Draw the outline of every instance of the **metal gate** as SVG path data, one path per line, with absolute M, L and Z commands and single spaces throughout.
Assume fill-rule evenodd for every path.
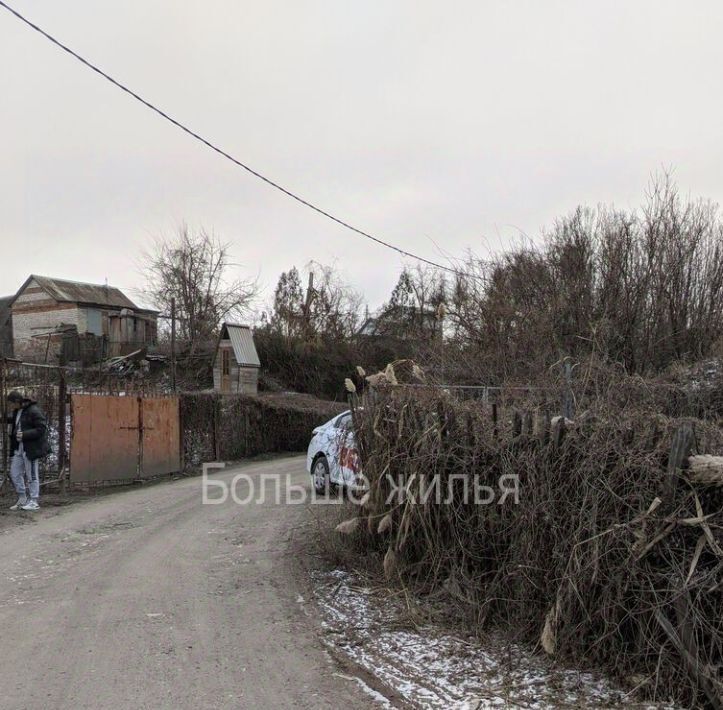
M 144 476 L 155 476 L 179 471 L 181 467 L 181 440 L 180 429 L 179 400 L 176 396 L 166 398 L 141 398 L 141 438 L 140 455 L 141 470 Z
M 80 395 L 74 394 L 71 398 L 72 428 L 70 482 L 90 482 L 132 480 L 144 476 L 153 476 L 180 471 L 181 462 L 179 401 L 177 397 L 151 398 L 131 396 Z

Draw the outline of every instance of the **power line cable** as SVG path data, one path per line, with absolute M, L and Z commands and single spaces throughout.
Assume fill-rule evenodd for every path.
M 206 146 L 257 178 L 296 201 L 347 229 L 380 245 L 395 251 L 401 255 L 420 261 L 430 266 L 456 274 L 458 270 L 430 260 L 412 253 L 381 239 L 346 222 L 312 203 L 248 166 L 168 114 L 123 84 L 71 49 L 2 0 L 0 0 L 0 5 L 25 24 L 43 36 L 62 50 L 161 117 Z

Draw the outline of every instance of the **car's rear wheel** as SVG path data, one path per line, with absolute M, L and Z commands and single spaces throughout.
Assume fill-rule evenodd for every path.
M 317 493 L 324 493 L 328 491 L 331 485 L 330 478 L 330 470 L 326 457 L 322 454 L 315 459 L 312 468 L 312 476 L 314 488 Z

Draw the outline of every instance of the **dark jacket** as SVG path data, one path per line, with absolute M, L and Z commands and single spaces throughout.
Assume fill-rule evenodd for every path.
M 20 427 L 23 434 L 22 443 L 26 456 L 31 460 L 36 460 L 48 455 L 51 451 L 48 439 L 48 430 L 46 418 L 42 411 L 34 401 L 28 399 L 23 401 L 20 418 Z M 11 426 L 10 439 L 10 449 L 13 455 L 18 449 L 19 443 L 16 438 L 17 424 L 17 412 L 13 411 L 8 414 L 8 422 Z

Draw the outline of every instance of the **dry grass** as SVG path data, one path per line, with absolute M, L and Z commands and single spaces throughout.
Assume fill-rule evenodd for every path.
M 720 707 L 723 684 L 723 489 L 680 471 L 666 473 L 672 436 L 681 421 L 655 413 L 650 403 L 628 391 L 624 409 L 602 391 L 582 418 L 566 428 L 543 410 L 518 418 L 503 409 L 495 427 L 487 404 L 454 401 L 444 390 L 393 389 L 366 395 L 355 415 L 364 471 L 370 483 L 370 497 L 359 513 L 362 519 L 352 544 L 382 565 L 387 576 L 422 594 L 447 598 L 480 629 L 502 628 L 537 643 L 558 657 L 569 656 L 606 669 L 638 687 L 645 698 Z M 475 481 L 496 488 L 501 475 L 520 474 L 520 503 L 479 505 L 464 496 L 464 489 Z M 717 424 L 697 419 L 694 453 L 723 455 L 723 434 Z M 422 501 L 424 492 L 435 480 L 452 493 L 448 502 Z M 389 477 L 401 483 L 405 498 L 388 505 Z

